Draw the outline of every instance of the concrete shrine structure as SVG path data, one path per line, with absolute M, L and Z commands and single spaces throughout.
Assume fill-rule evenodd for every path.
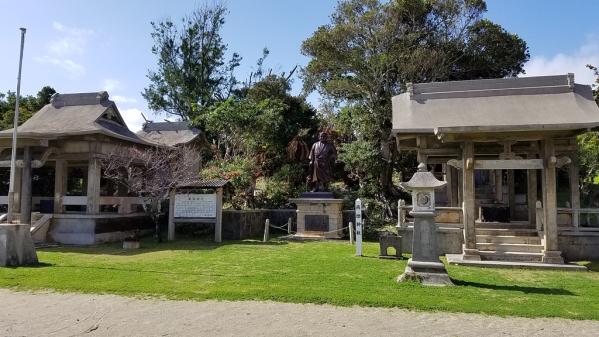
M 460 254 L 463 261 L 494 260 L 560 264 L 567 260 L 599 258 L 599 226 L 588 214 L 598 213 L 599 209 L 581 208 L 576 135 L 599 128 L 599 109 L 593 98 L 590 86 L 575 83 L 573 73 L 568 75 L 409 84 L 406 92 L 393 98 L 393 131 L 400 151 L 416 151 L 419 162 L 427 163 L 428 168 L 447 183 L 446 189 L 437 192 L 437 215 L 440 253 Z M 404 247 L 411 240 L 412 226 L 405 213 L 412 206 L 400 203 L 398 231 L 406 240 Z M 558 190 L 567 200 L 558 201 Z
M 104 91 L 94 93 L 54 94 L 50 102 L 18 128 L 17 165 L 14 204 L 14 212 L 19 214 L 20 222 L 33 225 L 32 236 L 37 241 L 49 240 L 67 244 L 90 244 L 121 239 L 138 230 L 151 229 L 153 225 L 146 219 L 142 209 L 143 199 L 131 195 L 102 178 L 100 161 L 103 155 L 110 153 L 116 146 L 138 146 L 143 147 L 188 145 L 201 149 L 207 145 L 203 135 L 199 130 L 188 127 L 186 123 L 168 122 L 147 122 L 138 134 L 128 129 L 115 103 L 109 99 L 109 94 Z M 0 131 L 0 206 L 3 214 L 7 209 L 8 199 L 7 195 L 9 174 L 12 130 Z

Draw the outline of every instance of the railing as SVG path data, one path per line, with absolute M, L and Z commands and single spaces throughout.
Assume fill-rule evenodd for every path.
M 107 205 L 112 206 L 118 208 L 118 214 L 123 214 L 136 213 L 139 206 L 141 206 L 145 203 L 144 198 L 138 197 L 116 197 L 104 196 L 100 198 L 100 206 Z
M 558 208 L 558 224 L 562 226 L 570 226 L 576 231 L 599 231 L 599 208 Z

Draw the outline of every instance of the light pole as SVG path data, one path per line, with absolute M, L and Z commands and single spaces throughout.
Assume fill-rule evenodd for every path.
M 25 38 L 26 28 L 20 28 L 21 32 L 21 37 L 20 52 L 18 73 L 17 82 L 17 86 L 15 108 L 14 114 L 13 129 L 12 142 L 11 161 L 10 176 L 8 198 L 8 205 L 7 220 L 10 224 L 13 220 L 14 189 L 15 182 L 16 160 L 17 136 L 17 130 L 19 118 L 19 109 L 20 91 L 21 77 L 24 43 Z

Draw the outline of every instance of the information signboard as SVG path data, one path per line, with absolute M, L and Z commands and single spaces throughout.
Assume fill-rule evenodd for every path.
M 217 209 L 216 194 L 176 194 L 175 197 L 174 218 L 216 218 Z

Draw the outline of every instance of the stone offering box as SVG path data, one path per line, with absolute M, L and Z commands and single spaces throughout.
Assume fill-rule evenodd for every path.
M 343 232 L 339 230 L 343 227 L 342 216 L 343 199 L 335 199 L 332 193 L 328 192 L 307 192 L 301 194 L 300 198 L 292 198 L 289 202 L 297 204 L 297 231 L 296 236 L 301 237 L 330 238 L 339 238 L 343 237 Z

